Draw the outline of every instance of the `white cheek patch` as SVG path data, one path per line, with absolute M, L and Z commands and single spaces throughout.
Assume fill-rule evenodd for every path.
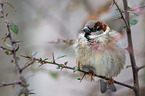
M 100 31 L 92 32 L 90 36 L 88 37 L 92 38 L 96 38 L 102 35 L 103 31 L 101 29 Z

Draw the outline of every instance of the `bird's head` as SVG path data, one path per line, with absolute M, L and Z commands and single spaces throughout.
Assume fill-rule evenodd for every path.
M 85 36 L 88 40 L 92 39 L 89 37 L 92 35 L 99 35 L 105 32 L 110 31 L 110 29 L 108 25 L 105 23 L 105 22 L 92 20 L 87 22 L 82 30 L 85 32 Z

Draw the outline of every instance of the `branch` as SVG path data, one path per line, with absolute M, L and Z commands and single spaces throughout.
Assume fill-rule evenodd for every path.
M 128 50 L 131 62 L 133 74 L 133 78 L 135 89 L 134 88 L 135 96 L 139 96 L 140 94 L 139 95 L 139 90 L 138 75 L 138 66 L 137 68 L 136 63 L 134 55 L 133 46 L 132 42 L 131 31 L 130 27 L 127 27 L 126 32 L 127 30 L 128 44 Z M 130 25 L 129 14 L 128 12 L 125 12 L 125 17 L 128 25 Z M 128 10 L 128 5 L 127 0 L 123 0 L 124 10 Z
M 40 61 L 41 63 L 41 65 L 48 63 L 49 64 L 60 66 L 62 68 L 73 70 L 75 70 L 75 68 L 74 67 L 70 67 L 65 65 L 54 62 L 50 62 L 45 60 L 42 60 L 38 58 L 27 56 L 21 55 L 22 57 L 27 58 L 31 60 Z M 118 81 L 114 80 L 114 83 L 119 85 L 124 86 L 131 89 L 134 89 L 134 87 L 130 85 L 122 83 Z M 93 76 L 101 78 L 106 80 L 110 80 L 111 79 L 104 76 L 94 74 Z M 81 72 L 85 74 L 89 74 L 89 72 L 84 71 L 80 69 L 79 69 L 76 71 Z
M 15 82 L 6 83 L 2 83 L 0 86 L 1 87 L 8 86 L 12 85 L 21 84 L 21 81 L 13 81 Z
M 145 65 L 141 65 L 143 66 L 138 67 L 138 71 L 144 68 L 145 68 Z
M 120 14 L 126 26 L 126 29 L 128 41 L 128 45 L 127 50 L 128 50 L 131 62 L 133 75 L 134 86 L 134 90 L 135 96 L 139 96 L 139 90 L 138 75 L 138 66 L 137 68 L 136 63 L 134 55 L 133 47 L 131 33 L 130 24 L 129 20 L 130 22 L 129 17 L 129 13 L 125 10 L 128 10 L 128 5 L 127 0 L 123 0 L 124 9 L 126 12 L 125 11 L 125 16 L 123 16 L 123 14 L 121 10 L 115 1 L 116 0 L 113 0 L 114 3 L 119 11 Z

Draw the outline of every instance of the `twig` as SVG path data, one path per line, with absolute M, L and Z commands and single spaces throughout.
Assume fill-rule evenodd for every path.
M 56 41 L 50 41 L 47 43 L 56 44 L 63 43 L 67 45 L 71 45 L 74 44 L 74 40 L 70 39 L 70 40 L 65 39 L 67 40 L 63 39 L 59 39 Z
M 11 52 L 12 50 L 9 49 L 1 46 L 0 47 L 1 50 L 6 50 Z
M 13 85 L 20 84 L 21 84 L 21 81 L 13 81 L 15 82 L 5 83 L 0 84 L 0 87 Z
M 145 4 L 144 4 L 142 5 L 141 5 L 137 7 L 133 8 L 130 10 L 128 11 L 134 11 L 138 9 L 144 8 L 145 6 Z
M 129 26 L 125 19 L 125 17 L 123 15 L 122 11 L 119 7 L 117 3 L 116 4 L 115 0 L 113 0 L 113 1 L 119 12 L 121 16 L 121 17 L 123 20 L 127 28 L 129 28 Z
M 29 67 L 31 65 L 36 61 L 34 59 L 33 61 L 29 63 L 22 68 L 20 69 L 20 73 L 22 73 L 22 71 Z
M 126 10 L 122 10 L 123 14 L 125 12 L 131 11 L 134 11 L 138 9 L 144 8 L 145 6 L 145 4 L 144 4 L 142 5 L 141 5 L 137 7 Z
M 144 68 L 145 68 L 145 65 L 141 65 L 143 66 L 138 67 L 138 71 Z
M 76 68 L 71 67 L 61 64 L 55 62 L 51 62 L 43 60 L 42 59 L 43 64 L 42 65 L 46 63 L 56 65 L 66 69 L 74 70 Z M 134 89 L 134 87 L 130 85 L 122 83 L 118 81 L 114 80 L 114 83 L 120 85 L 124 86 L 131 89 Z M 40 59 L 33 57 L 21 55 L 22 57 L 27 58 L 31 60 L 41 61 L 40 60 Z M 107 78 L 107 77 L 94 74 L 93 76 L 95 76 L 106 80 L 110 80 L 110 78 Z M 80 69 L 76 70 L 85 74 L 89 74 L 89 72 L 84 71 Z
M 120 17 L 116 18 L 111 21 L 114 21 L 120 19 L 122 19 L 121 15 Z

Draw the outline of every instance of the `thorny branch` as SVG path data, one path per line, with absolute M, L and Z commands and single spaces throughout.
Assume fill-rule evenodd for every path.
M 4 3 L 2 2 L 0 2 L 1 8 L 2 8 L 1 12 L 4 18 L 7 29 L 7 34 L 9 35 L 7 35 L 10 41 L 12 47 L 12 51 L 11 49 L 13 56 L 14 60 L 16 65 L 16 67 L 18 71 L 18 76 L 19 74 L 20 75 L 19 70 L 20 70 L 20 66 L 19 66 L 16 54 L 15 49 L 15 43 L 14 43 L 12 38 L 10 29 L 9 24 L 4 12 L 3 7 Z M 20 77 L 20 76 L 19 76 L 19 77 Z
M 139 95 L 139 90 L 138 75 L 138 67 L 137 67 L 134 55 L 133 47 L 131 33 L 130 25 L 129 14 L 127 11 L 128 9 L 128 5 L 127 0 L 123 0 L 124 10 L 127 12 L 125 12 L 123 16 L 123 14 L 117 3 L 116 4 L 115 0 L 113 0 L 114 3 L 119 11 L 120 14 L 122 19 L 123 19 L 124 22 L 126 26 L 126 29 L 128 41 L 128 47 L 126 49 L 128 50 L 131 62 L 133 75 L 134 86 L 134 90 L 133 88 L 135 95 L 135 96 L 139 96 L 140 94 Z
M 24 67 L 22 68 L 21 69 L 17 58 L 16 50 L 17 50 L 16 46 L 18 42 L 19 42 L 21 41 L 17 41 L 13 40 L 11 33 L 10 26 L 10 21 L 9 23 L 6 17 L 6 15 L 3 8 L 4 4 L 8 4 L 10 6 L 15 10 L 15 9 L 10 3 L 6 2 L 1 2 L 0 0 L 0 8 L 1 6 L 0 11 L 4 19 L 7 29 L 7 36 L 4 38 L 7 39 L 8 38 L 11 44 L 11 49 L 6 48 L 1 46 L 0 47 L 1 50 L 6 50 L 12 53 L 10 54 L 13 55 L 14 62 L 16 67 L 19 80 L 14 82 L 6 83 L 2 83 L 0 86 L 0 87 L 13 85 L 17 85 L 17 84 L 21 86 L 25 92 L 21 92 L 25 95 L 23 96 L 27 96 L 31 93 L 28 89 L 28 85 L 27 82 L 23 76 L 22 75 L 22 71 L 27 68 L 27 67 L 31 65 L 31 63 L 34 63 L 32 62 Z
M 63 68 L 73 70 L 75 70 L 75 68 L 67 66 L 67 65 L 60 64 L 55 62 L 50 62 L 45 60 L 41 60 L 41 59 L 29 56 L 20 55 L 23 56 L 21 57 L 27 58 L 34 61 L 41 61 L 41 65 L 46 64 L 46 63 L 59 66 L 63 69 Z M 114 80 L 114 83 L 120 85 L 124 86 L 131 89 L 134 89 L 134 87 L 130 85 L 122 83 L 118 81 Z M 110 80 L 111 79 L 104 76 L 94 74 L 93 76 L 95 76 L 106 80 Z M 80 69 L 76 70 L 85 74 L 89 74 L 89 72 L 84 71 Z

